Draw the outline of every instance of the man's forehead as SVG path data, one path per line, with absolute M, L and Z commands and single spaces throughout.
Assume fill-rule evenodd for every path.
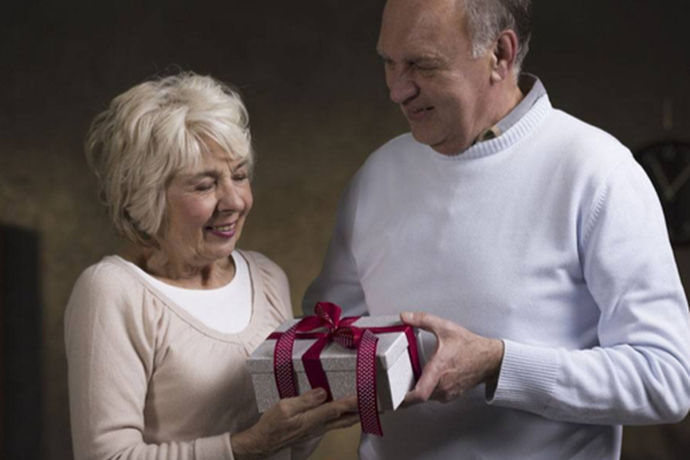
M 384 57 L 389 57 L 393 50 L 400 51 L 404 49 L 406 54 L 432 57 L 436 55 L 440 44 L 449 40 L 454 40 L 461 32 L 463 22 L 461 13 L 454 8 L 448 8 L 448 4 L 454 4 L 454 0 L 429 0 L 429 7 L 425 7 L 427 3 L 417 0 L 389 0 L 383 15 L 377 48 L 377 52 Z
M 377 46 L 377 52 L 383 59 L 412 61 L 429 60 L 441 60 L 445 57 L 436 47 L 426 46 L 422 43 L 415 47 L 413 42 L 409 46 L 402 47 L 391 49 L 384 46 Z
M 461 17 L 464 13 L 464 0 L 387 0 L 384 7 L 383 14 L 384 19 L 387 17 L 396 18 L 397 21 L 406 18 L 413 21 L 420 20 L 424 21 L 429 19 L 436 20 L 440 18 Z

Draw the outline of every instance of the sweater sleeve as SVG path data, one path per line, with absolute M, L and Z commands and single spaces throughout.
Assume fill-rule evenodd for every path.
M 690 323 L 687 303 L 669 242 L 659 201 L 644 171 L 633 160 L 618 165 L 599 188 L 580 241 L 581 262 L 585 281 L 601 312 L 597 328 L 599 345 L 590 349 L 572 350 L 539 347 L 506 340 L 504 357 L 496 390 L 490 403 L 530 411 L 556 420 L 597 424 L 638 424 L 675 422 L 684 418 L 690 406 Z
M 101 263 L 86 270 L 75 283 L 65 314 L 65 332 L 71 423 L 75 459 L 229 459 L 233 458 L 229 433 L 211 437 L 179 442 L 168 442 L 154 445 L 144 442 L 144 411 L 148 382 L 154 371 L 156 335 L 155 325 L 161 320 L 160 309 L 146 308 L 148 291 L 136 286 L 116 268 Z
M 342 307 L 344 313 L 348 316 L 362 315 L 368 313 L 363 289 L 361 285 L 356 263 L 350 248 L 350 244 L 356 211 L 356 198 L 358 191 L 358 176 L 355 177 L 341 199 L 336 216 L 336 222 L 324 261 L 321 272 L 308 288 L 303 299 L 302 307 L 305 314 L 313 314 L 315 304 L 320 301 L 332 302 Z
M 269 304 L 275 309 L 276 320 L 279 324 L 288 319 L 294 318 L 290 294 L 289 281 L 283 269 L 270 259 L 261 253 L 253 251 L 243 251 L 242 253 L 249 258 L 255 263 L 262 278 L 265 290 L 265 294 Z

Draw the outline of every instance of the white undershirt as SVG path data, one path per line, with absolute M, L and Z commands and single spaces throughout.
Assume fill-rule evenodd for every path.
M 242 331 L 248 324 L 251 316 L 252 306 L 252 300 L 251 283 L 248 266 L 245 260 L 236 250 L 231 255 L 235 264 L 235 276 L 229 283 L 222 287 L 214 289 L 190 289 L 170 285 L 152 276 L 133 263 L 125 260 L 129 265 L 135 268 L 136 272 L 148 282 L 197 319 L 209 327 L 224 333 L 236 333 Z

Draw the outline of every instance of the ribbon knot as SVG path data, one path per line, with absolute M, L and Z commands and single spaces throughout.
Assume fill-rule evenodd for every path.
M 352 349 L 357 348 L 362 338 L 363 330 L 354 326 L 348 326 L 346 327 L 340 327 L 335 330 L 332 335 L 333 341 L 346 348 Z
M 341 318 L 341 308 L 335 304 L 324 302 L 318 302 L 315 307 L 315 316 L 304 318 L 296 327 L 296 332 L 309 332 L 321 328 L 325 329 L 324 336 L 318 338 L 323 338 L 329 343 L 333 341 L 346 348 L 353 349 L 358 347 L 364 333 L 364 329 L 351 325 L 359 319 L 359 317 L 353 317 Z
M 341 319 L 341 308 L 333 303 L 319 302 L 315 307 L 315 315 L 305 317 L 283 333 L 273 333 L 268 337 L 277 339 L 274 351 L 274 374 L 280 398 L 294 397 L 298 395 L 292 360 L 292 352 L 296 338 L 317 339 L 302 357 L 305 372 L 312 388 L 322 387 L 327 393 L 327 401 L 333 399 L 325 372 L 321 364 L 320 357 L 321 352 L 329 342 L 335 342 L 344 347 L 357 350 L 356 383 L 359 413 L 363 432 L 382 436 L 378 411 L 376 381 L 376 350 L 378 339 L 374 333 L 404 332 L 408 340 L 408 349 L 415 378 L 419 378 L 421 372 L 414 334 L 411 327 L 406 325 L 372 328 L 360 328 L 353 325 L 360 317 L 346 317 Z

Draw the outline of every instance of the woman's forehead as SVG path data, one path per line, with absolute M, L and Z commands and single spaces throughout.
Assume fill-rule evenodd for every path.
M 203 150 L 198 158 L 192 163 L 182 167 L 174 176 L 185 177 L 207 174 L 216 175 L 225 172 L 232 172 L 248 163 L 247 158 L 238 158 L 223 149 Z

